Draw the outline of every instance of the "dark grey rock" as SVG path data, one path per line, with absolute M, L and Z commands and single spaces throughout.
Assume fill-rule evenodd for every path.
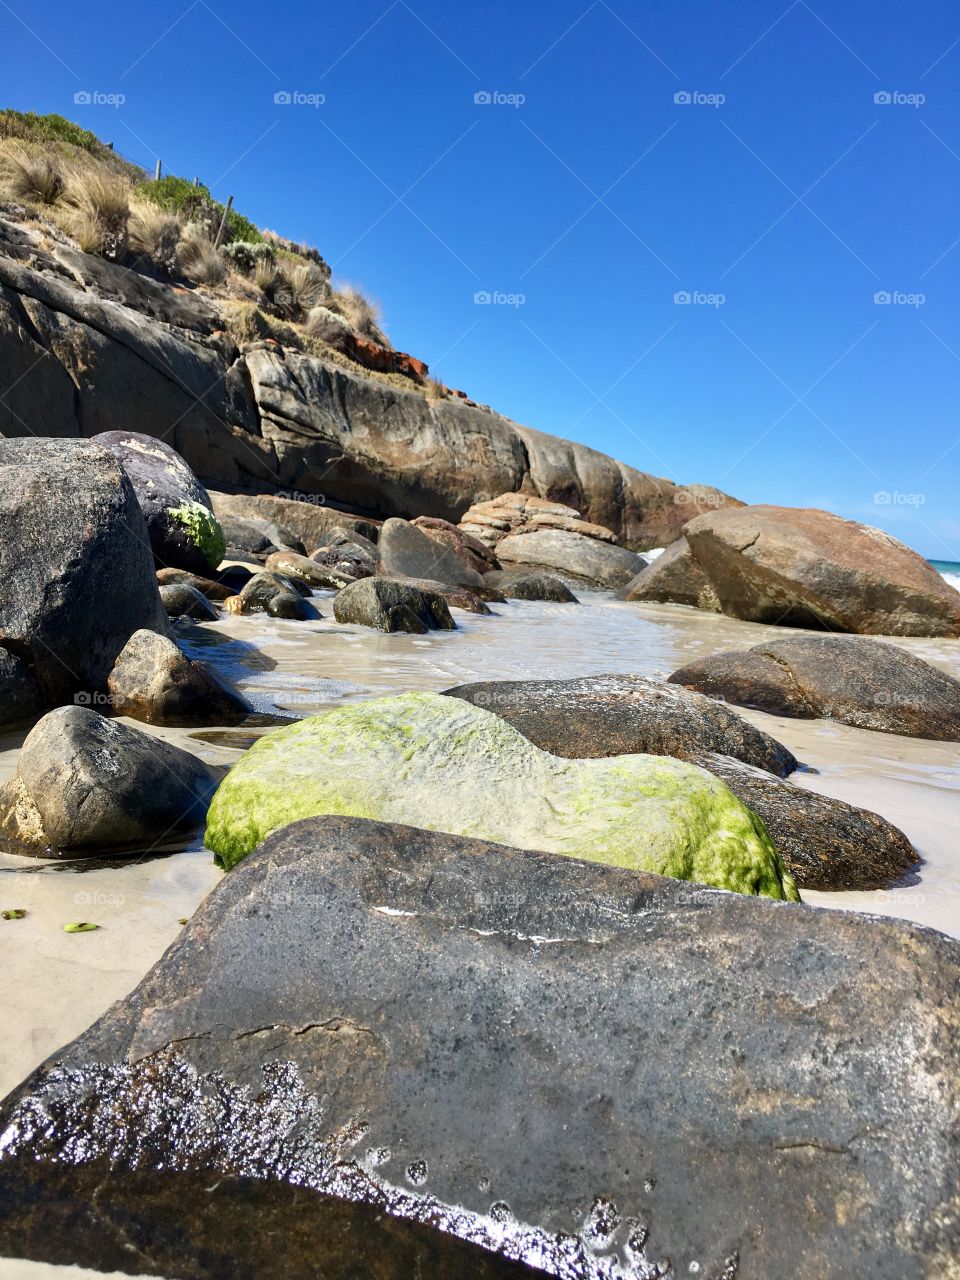
M 706 754 L 692 761 L 720 777 L 735 795 L 761 818 L 799 888 L 828 891 L 884 889 L 901 878 L 917 866 L 919 858 L 905 833 L 877 813 L 805 789 L 724 755 Z
M 172 568 L 163 568 L 157 571 L 157 581 L 160 586 L 185 585 L 194 588 L 211 601 L 221 603 L 235 593 L 231 588 L 222 581 L 213 579 Z
M 39 687 L 26 663 L 7 649 L 0 647 L 0 730 L 14 727 L 37 718 L 44 710 L 43 698 Z
M 291 594 L 299 596 L 308 596 L 311 590 L 303 581 L 273 572 L 262 572 L 251 577 L 239 592 L 240 612 L 247 613 L 266 610 L 271 600 L 279 594 Z
M 621 591 L 620 598 L 629 601 L 642 601 L 658 603 L 676 603 L 714 612 L 721 612 L 719 600 L 703 569 L 693 555 L 685 538 L 681 538 L 665 549 L 659 556 L 652 559 Z
M 22 438 L 0 443 L 0 643 L 29 666 L 47 707 L 70 701 L 76 693 L 102 691 L 117 655 L 133 632 L 144 627 L 166 635 L 168 623 L 158 590 L 147 530 L 131 484 L 114 455 L 89 441 Z
M 296 592 L 281 591 L 268 598 L 266 605 L 266 611 L 268 615 L 275 618 L 301 621 L 318 619 L 322 616 L 318 609 Z
M 688 664 L 670 675 L 670 682 L 719 698 L 774 714 L 803 718 L 829 718 L 861 728 L 921 738 L 948 741 L 960 741 L 960 682 L 898 645 L 852 636 L 806 635 L 767 641 L 747 651 L 727 651 Z
M 386 577 L 406 577 L 432 580 L 455 586 L 478 587 L 483 584 L 483 575 L 472 566 L 465 553 L 459 553 L 454 547 L 433 538 L 406 520 L 391 518 L 384 522 L 378 540 L 379 572 Z
M 547 574 L 533 574 L 504 571 L 492 571 L 485 576 L 485 584 L 494 585 L 504 592 L 507 598 L 523 600 L 542 601 L 558 603 L 578 603 L 577 597 L 561 579 Z
M 712 700 L 642 676 L 610 674 L 567 680 L 477 682 L 462 685 L 443 691 L 498 714 L 542 750 L 568 758 L 596 758 L 631 753 L 667 755 L 690 760 L 705 752 L 719 752 L 783 777 L 798 767 L 795 756 L 782 744 L 749 723 L 732 710 Z
M 296 549 L 299 554 L 303 551 L 303 544 L 291 534 L 272 522 L 262 518 L 233 515 L 226 515 L 220 518 L 228 550 L 261 558 L 283 548 Z
M 332 570 L 310 558 L 292 551 L 285 550 L 272 553 L 266 557 L 265 564 L 267 571 L 283 575 L 304 583 L 311 589 L 333 588 L 337 589 L 356 579 Z
M 131 481 L 144 517 L 157 565 L 206 574 L 216 569 L 219 558 L 207 555 L 189 535 L 187 527 L 169 513 L 191 503 L 212 510 L 209 495 L 181 455 L 162 440 L 134 431 L 107 431 L 93 437 L 94 442 L 108 449 L 117 457 Z
M 169 617 L 185 616 L 200 621 L 215 621 L 218 615 L 216 610 L 205 595 L 185 582 L 159 586 L 160 596 Z
M 442 597 L 450 608 L 456 607 L 482 616 L 491 616 L 493 612 L 488 606 L 487 600 L 500 601 L 504 599 L 500 592 L 485 585 L 476 589 L 460 586 L 454 586 L 437 580 L 391 576 L 390 581 L 404 584 L 426 593 Z
M 0 837 L 18 852 L 32 852 L 49 856 L 61 853 L 129 849 L 141 843 L 159 843 L 200 824 L 218 780 L 211 768 L 189 753 L 80 705 L 50 711 L 33 729 L 24 742 L 14 775 L 0 788 Z
M 4 1104 L 0 1116 L 0 1251 L 11 1256 L 187 1277 L 378 1277 L 514 1275 L 503 1255 L 529 1260 L 535 1273 L 580 1280 L 639 1280 L 696 1274 L 714 1280 L 947 1280 L 958 1252 L 960 949 L 954 939 L 902 922 L 787 905 L 564 858 L 355 819 L 323 818 L 278 831 L 220 883 L 137 990 L 36 1071 Z M 363 1209 L 372 1207 L 377 1258 L 355 1247 Z M 456 1258 L 458 1241 L 487 1246 L 491 1271 L 469 1254 Z
M 372 627 L 388 632 L 404 631 L 421 634 L 433 629 L 455 629 L 456 625 L 451 616 L 446 601 L 439 595 L 381 577 L 370 577 L 358 581 L 343 588 L 334 598 L 334 615 L 337 621 Z
M 112 713 L 155 724 L 184 726 L 239 723 L 252 713 L 251 705 L 206 664 L 186 657 L 172 640 L 142 629 L 133 635 L 119 656 L 107 682 Z

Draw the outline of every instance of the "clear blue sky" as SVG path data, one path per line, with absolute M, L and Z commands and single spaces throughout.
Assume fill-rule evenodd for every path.
M 353 0 L 353 4 L 196 1 L 137 5 L 0 0 L 4 105 L 70 115 L 148 167 L 159 154 L 169 171 L 201 178 L 258 223 L 316 244 L 344 279 L 379 297 L 395 345 L 427 359 L 438 376 L 522 422 L 584 441 L 658 475 L 717 484 L 746 501 L 823 506 L 886 528 L 930 557 L 960 560 L 960 217 L 960 10 L 954 1 L 828 0 L 609 0 L 487 0 L 469 5 L 429 0 Z M 73 103 L 77 91 L 125 95 L 122 106 Z M 276 94 L 325 95 L 323 105 L 274 102 Z M 474 302 L 481 292 L 524 296 L 522 304 Z M 477 92 L 508 99 L 476 103 Z

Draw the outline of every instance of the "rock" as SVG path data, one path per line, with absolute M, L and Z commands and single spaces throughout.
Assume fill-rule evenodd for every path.
M 198 591 L 210 601 L 221 603 L 235 592 L 222 581 L 212 579 L 190 573 L 186 571 L 170 568 L 164 568 L 157 571 L 157 581 L 160 586 L 186 585 Z
M 960 682 L 897 645 L 849 636 L 788 636 L 741 651 L 728 651 L 687 664 L 670 675 L 669 682 L 773 714 L 803 718 L 830 718 L 855 727 L 933 740 L 960 741 Z
M 323 544 L 330 535 L 340 532 L 355 533 L 373 542 L 378 538 L 378 526 L 374 522 L 324 505 L 322 497 L 304 494 L 298 499 L 280 495 L 212 492 L 211 497 L 215 512 L 222 518 L 227 515 L 264 520 L 275 523 L 290 531 L 306 547 Z
M 928 562 L 883 531 L 818 510 L 755 506 L 700 515 L 683 529 L 694 556 L 712 585 L 724 613 L 746 620 L 838 632 L 897 635 L 960 636 L 960 596 Z
M 55 856 L 61 853 L 129 849 L 142 842 L 156 843 L 199 825 L 218 779 L 202 761 L 170 744 L 78 705 L 54 710 L 42 718 L 25 739 L 14 775 L 0 788 L 0 833 L 20 851 Z
M 143 513 L 157 565 L 206 574 L 216 569 L 226 552 L 223 533 L 212 511 L 209 495 L 180 454 L 163 441 L 142 433 L 129 431 L 107 431 L 93 437 L 94 442 L 110 450 L 118 459 L 129 477 Z
M 429 579 L 456 586 L 477 587 L 482 585 L 482 575 L 471 565 L 469 557 L 457 549 L 431 537 L 425 532 L 405 520 L 390 518 L 383 524 L 378 542 L 379 571 L 382 575 Z
M 704 754 L 695 761 L 722 779 L 735 795 L 763 820 L 768 832 L 800 890 L 880 890 L 900 879 L 920 861 L 906 834 L 878 814 L 805 789 L 727 756 Z
M 146 529 L 131 483 L 113 454 L 88 441 L 25 439 L 0 440 L 0 644 L 29 665 L 46 707 L 71 701 L 75 694 L 101 692 L 118 653 L 133 632 L 144 627 L 166 635 L 168 624 L 158 590 Z
M 199 621 L 215 621 L 219 617 L 216 610 L 204 594 L 193 587 L 182 583 L 163 585 L 159 588 L 160 596 L 169 617 L 186 616 Z
M 228 548 L 232 551 L 259 558 L 281 549 L 287 549 L 302 553 L 303 545 L 291 532 L 271 521 L 262 518 L 227 515 L 222 518 L 222 525 Z
M 615 533 L 609 528 L 584 520 L 578 509 L 523 492 L 503 493 L 493 500 L 476 503 L 462 516 L 460 531 L 484 547 L 488 556 L 493 554 L 491 550 L 505 534 L 542 528 L 563 530 L 616 545 L 620 543 Z
M 42 714 L 44 707 L 42 694 L 27 664 L 13 653 L 0 646 L 0 730 L 6 730 L 35 719 Z
M 450 522 L 437 517 L 421 516 L 410 522 L 432 539 L 446 545 L 458 554 L 466 565 L 481 574 L 500 568 L 496 555 L 482 541 Z
M 300 595 L 291 591 L 281 591 L 268 598 L 265 609 L 268 615 L 275 618 L 300 621 L 309 620 L 317 620 L 322 616 L 316 608 Z
M 236 611 L 242 613 L 248 613 L 266 610 L 271 600 L 279 594 L 294 594 L 300 596 L 310 595 L 310 589 L 304 582 L 273 572 L 264 572 L 254 575 L 244 586 L 237 597 L 239 605 Z M 320 616 L 318 613 L 304 616 Z
M 629 601 L 645 601 L 686 605 L 713 612 L 721 612 L 719 600 L 705 573 L 693 555 L 686 539 L 680 538 L 643 568 L 620 592 L 620 598 Z
M 187 658 L 172 640 L 142 629 L 132 636 L 118 658 L 108 680 L 108 688 L 112 713 L 155 724 L 182 726 L 239 723 L 252 713 L 252 706 L 234 689 L 229 687 L 206 664 Z
M 334 598 L 334 616 L 338 622 L 374 627 L 386 632 L 406 631 L 416 634 L 423 634 L 432 629 L 455 629 L 456 625 L 450 615 L 446 601 L 440 595 L 380 577 L 370 577 L 358 581 L 343 588 Z
M 390 576 L 389 581 L 399 583 L 427 593 L 439 596 L 445 600 L 448 606 L 485 616 L 492 616 L 492 611 L 488 606 L 487 601 L 504 602 L 506 598 L 498 591 L 485 585 L 476 589 L 452 586 L 436 580 L 394 576 Z
M 494 585 L 501 589 L 508 598 L 524 600 L 545 601 L 557 603 L 578 603 L 577 598 L 565 583 L 559 579 L 547 574 L 532 574 L 515 571 L 511 572 L 507 571 L 493 571 L 485 576 L 485 586 L 494 578 Z
M 265 562 L 265 568 L 269 571 L 299 580 L 310 587 L 319 589 L 328 588 L 339 589 L 355 578 L 348 579 L 343 575 L 329 569 L 312 558 L 289 551 L 279 551 L 268 555 Z
M 330 575 L 337 583 L 338 588 L 358 579 L 375 575 L 377 567 L 376 547 L 371 544 L 371 552 L 362 546 L 343 542 L 317 548 L 311 554 L 310 558 Z
M 540 749 L 557 756 L 578 759 L 635 754 L 666 755 L 691 762 L 710 751 L 729 756 L 782 777 L 797 769 L 797 760 L 785 746 L 720 703 L 658 681 L 635 675 L 600 675 L 568 680 L 494 681 L 465 684 L 448 689 L 444 693 L 495 713 Z
M 192 1277 L 475 1280 L 538 1275 L 581 1280 L 649 1279 L 667 1274 L 731 1280 L 948 1280 L 956 1253 L 959 944 L 937 932 L 900 921 L 774 903 L 632 872 L 405 827 L 328 816 L 281 830 L 215 888 L 140 986 L 29 1077 L 0 1111 L 0 1253 L 48 1262 Z
M 645 564 L 642 557 L 626 549 L 561 529 L 536 528 L 504 536 L 497 544 L 497 555 L 502 563 L 532 565 L 569 574 L 592 585 L 610 588 L 620 587 L 630 580 Z
M 499 716 L 460 700 L 436 694 L 416 693 L 355 703 L 268 733 L 235 765 L 217 793 L 209 812 L 205 842 L 227 870 L 245 856 L 271 831 L 301 818 L 334 812 L 420 826 L 690 879 L 740 892 L 794 899 L 799 895 L 761 825 L 722 783 L 701 769 L 666 757 L 622 756 L 615 760 L 562 760 L 537 748 Z

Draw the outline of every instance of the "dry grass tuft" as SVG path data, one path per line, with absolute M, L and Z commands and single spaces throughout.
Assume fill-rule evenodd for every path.
M 391 348 L 391 344 L 383 331 L 379 305 L 374 301 L 367 299 L 356 287 L 348 285 L 337 291 L 331 292 L 330 297 L 324 300 L 324 306 L 342 316 L 352 330 L 356 333 L 371 340 L 384 347 Z
M 141 258 L 149 259 L 157 268 L 167 274 L 173 273 L 178 265 L 177 250 L 181 234 L 181 226 L 177 217 L 162 210 L 152 203 L 140 200 L 131 204 L 129 224 L 129 247 L 131 252 Z
M 69 174 L 66 184 L 64 198 L 75 210 L 74 222 L 71 227 L 83 251 L 97 254 L 115 261 L 122 260 L 127 251 L 130 189 L 127 179 L 101 166 L 92 166 L 81 170 L 75 170 Z
M 56 158 L 44 155 L 29 155 L 24 152 L 9 151 L 7 155 L 10 172 L 8 183 L 11 193 L 16 198 L 34 204 L 54 205 L 64 192 L 65 181 L 62 169 Z
M 195 283 L 215 287 L 223 284 L 227 278 L 227 266 L 221 254 L 203 227 L 190 222 L 184 229 L 177 251 L 177 259 L 180 267 L 186 277 Z

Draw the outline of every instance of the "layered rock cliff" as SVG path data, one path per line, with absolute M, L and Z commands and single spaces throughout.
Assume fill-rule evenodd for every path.
M 642 549 L 671 542 L 686 521 L 701 511 L 738 503 L 708 486 L 683 486 L 636 470 L 593 449 L 519 425 L 491 411 L 458 400 L 435 400 L 266 339 L 239 346 L 227 334 L 215 299 L 88 255 L 18 225 L 9 205 L 0 221 L 0 367 L 5 392 L 0 397 L 0 435 L 89 437 L 108 430 L 131 429 L 161 438 L 178 450 L 205 481 L 215 487 L 321 496 L 331 503 L 379 517 L 431 515 L 456 521 L 470 505 L 508 491 L 523 491 L 575 506 L 587 519 L 612 528 L 629 548 Z

